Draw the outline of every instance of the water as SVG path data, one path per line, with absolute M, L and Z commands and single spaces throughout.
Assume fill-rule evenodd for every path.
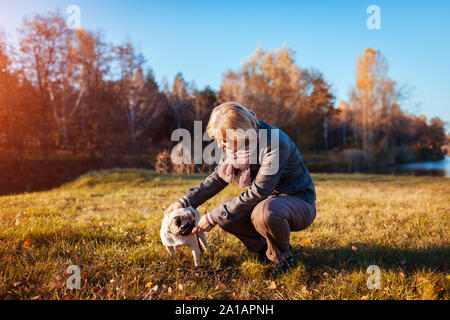
M 407 164 L 376 170 L 378 174 L 379 173 L 395 174 L 406 175 L 421 176 L 425 175 L 432 176 L 450 177 L 450 156 L 445 156 L 444 160 L 436 161 L 429 161 L 413 163 Z
M 417 175 L 434 175 L 446 177 L 450 177 L 450 156 L 445 156 L 444 160 L 436 161 L 430 161 L 422 162 L 407 164 L 400 166 L 401 170 L 411 171 L 417 173 Z

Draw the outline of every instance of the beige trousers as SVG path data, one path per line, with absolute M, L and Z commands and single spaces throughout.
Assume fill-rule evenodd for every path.
M 271 261 L 278 262 L 282 261 L 290 255 L 290 232 L 303 230 L 310 226 L 316 216 L 316 208 L 315 204 L 310 204 L 299 197 L 286 195 L 282 196 L 272 196 L 260 202 L 252 211 L 250 215 L 242 213 L 241 216 L 235 214 L 235 219 L 230 223 L 222 227 L 223 230 L 232 234 L 239 238 L 250 251 L 257 252 L 267 243 L 268 248 L 266 254 Z

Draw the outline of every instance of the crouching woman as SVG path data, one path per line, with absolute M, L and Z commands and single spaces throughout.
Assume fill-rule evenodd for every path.
M 290 232 L 303 230 L 310 226 L 316 216 L 316 208 L 315 203 L 316 195 L 313 181 L 297 148 L 287 134 L 267 123 L 257 119 L 253 112 L 235 102 L 228 102 L 214 108 L 206 129 L 211 138 L 217 140 L 218 146 L 224 149 L 226 157 L 221 160 L 213 172 L 199 186 L 190 189 L 186 195 L 167 208 L 166 213 L 178 208 L 190 206 L 196 208 L 217 194 L 236 178 L 240 187 L 249 187 L 242 193 L 228 200 L 203 216 L 192 232 L 209 231 L 218 224 L 224 231 L 232 234 L 241 240 L 248 250 L 255 252 L 260 261 L 273 264 L 272 273 L 274 277 L 289 270 L 294 261 L 291 251 Z M 247 134 L 243 135 L 240 133 L 254 130 L 255 134 L 253 141 Z

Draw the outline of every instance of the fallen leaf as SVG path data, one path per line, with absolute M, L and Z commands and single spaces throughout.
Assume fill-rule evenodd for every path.
M 31 240 L 31 238 L 28 238 L 23 244 L 24 247 L 30 247 L 32 243 Z
M 405 274 L 402 272 L 400 272 L 399 275 L 401 278 L 405 278 Z
M 64 295 L 63 300 L 72 300 L 73 296 L 70 294 L 69 294 L 65 296 Z
M 266 289 L 273 290 L 274 290 L 278 287 L 277 286 L 275 282 L 276 281 L 271 281 L 269 285 Z
M 184 288 L 182 284 L 178 284 L 178 289 L 182 291 Z
M 107 295 L 108 291 L 106 289 L 102 289 L 98 291 L 97 295 L 101 297 L 105 297 Z
M 173 292 L 171 287 L 169 285 L 168 290 L 168 294 L 172 294 L 172 292 Z
M 310 293 L 310 291 L 308 291 L 306 286 L 304 284 L 301 289 L 303 294 L 305 294 L 309 295 Z
M 148 288 L 152 286 L 154 284 L 151 282 L 149 282 L 145 284 L 145 287 Z
M 38 295 L 33 297 L 29 300 L 38 300 L 40 297 L 40 295 Z
M 112 290 L 111 292 L 110 290 L 107 295 L 109 297 L 111 297 L 113 294 Z
M 367 296 L 363 296 L 359 299 L 362 300 L 368 300 L 368 296 L 366 295 Z
M 59 288 L 63 287 L 64 283 L 61 281 L 56 281 L 55 283 L 55 287 L 58 288 Z
M 193 296 L 186 296 L 186 300 L 197 300 L 198 298 L 199 297 Z
M 329 274 L 326 272 L 324 272 L 323 275 L 325 278 L 328 278 Z
M 436 293 L 438 293 L 445 290 L 444 289 L 443 287 L 436 287 L 435 290 Z
M 430 281 L 426 278 L 424 277 L 420 277 L 416 280 L 420 283 L 427 283 Z
M 19 285 L 23 283 L 19 281 L 18 282 L 14 282 L 13 285 L 13 287 L 17 288 L 19 286 L 21 286 Z
M 215 289 L 218 290 L 216 289 L 221 290 L 225 290 L 226 288 L 225 284 L 223 282 L 219 282 L 216 286 Z
M 210 300 L 213 300 L 213 297 L 210 295 L 209 295 L 206 297 Z
M 233 292 L 232 295 L 234 298 L 238 298 L 239 294 L 237 292 Z
M 351 246 L 351 248 L 353 251 L 357 251 L 358 249 L 359 248 L 355 246 Z

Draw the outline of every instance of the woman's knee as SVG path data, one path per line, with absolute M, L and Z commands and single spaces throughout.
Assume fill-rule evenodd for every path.
M 256 206 L 252 212 L 251 216 L 251 220 L 255 227 L 256 228 L 264 228 L 270 226 L 279 222 L 283 220 L 282 217 L 282 213 L 274 198 L 270 198 L 262 201 Z

